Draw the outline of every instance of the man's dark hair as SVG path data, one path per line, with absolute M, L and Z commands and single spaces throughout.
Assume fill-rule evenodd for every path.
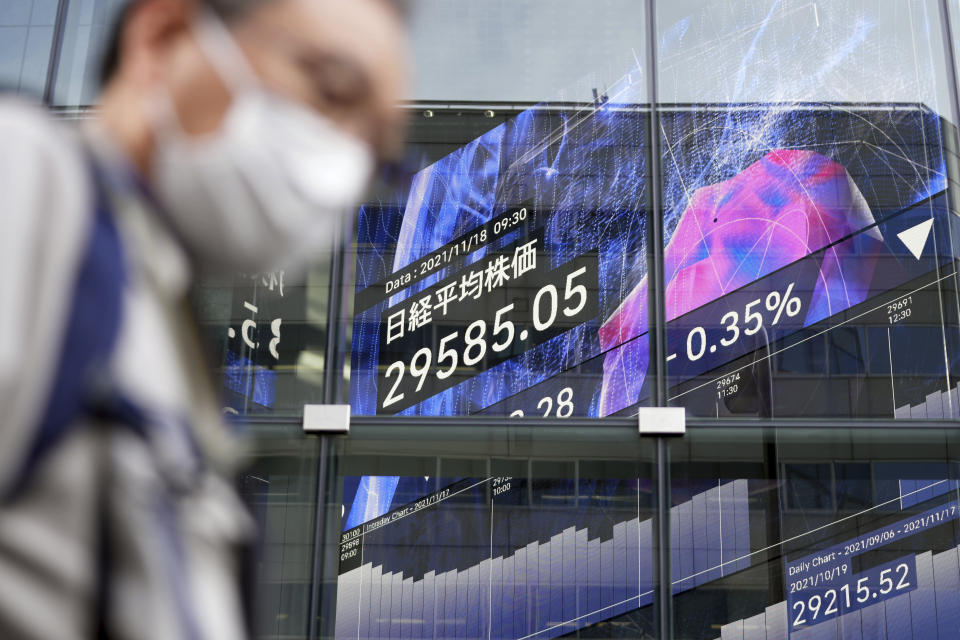
M 110 28 L 109 35 L 101 60 L 99 80 L 102 89 L 114 76 L 119 66 L 120 51 L 123 29 L 133 9 L 139 4 L 140 0 L 129 0 L 116 15 Z M 223 20 L 228 23 L 241 17 L 254 7 L 273 0 L 197 0 L 200 5 L 212 11 Z M 407 17 L 409 4 L 406 0 L 385 0 L 386 4 L 395 8 L 402 17 Z

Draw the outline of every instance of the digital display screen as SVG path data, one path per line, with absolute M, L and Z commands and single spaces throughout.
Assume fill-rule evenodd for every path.
M 559 637 L 605 621 L 622 637 L 653 635 L 654 541 L 651 481 L 644 478 L 567 479 L 496 478 L 459 478 L 341 534 L 335 638 L 448 637 L 521 639 Z M 787 503 L 779 515 L 789 530 L 772 544 L 759 533 L 769 515 L 756 497 L 768 481 L 743 479 L 675 481 L 670 516 L 671 567 L 674 597 L 683 598 L 703 586 L 700 602 L 711 602 L 709 594 L 756 584 L 766 589 L 770 561 L 782 563 L 782 583 L 765 597 L 748 600 L 756 614 L 736 620 L 744 604 L 700 606 L 686 626 L 695 629 L 697 616 L 716 631 L 719 618 L 723 634 L 744 631 L 744 637 L 809 638 L 833 637 L 839 628 L 863 629 L 863 637 L 934 638 L 960 620 L 957 595 L 960 506 L 956 479 L 878 481 L 875 504 L 820 525 L 811 522 L 812 512 Z M 887 463 L 887 472 L 906 473 L 912 464 Z M 800 487 L 787 478 L 783 493 L 790 494 Z
M 740 107 L 672 108 L 661 113 L 669 402 L 702 416 L 768 416 L 935 417 L 959 415 L 955 240 L 960 229 L 947 203 L 943 120 L 918 105 L 757 105 Z M 602 416 L 634 413 L 650 396 L 645 227 L 649 207 L 647 112 L 610 103 L 581 111 L 533 107 L 417 173 L 402 205 L 368 205 L 359 213 L 350 401 L 355 414 L 415 415 Z
M 553 638 L 653 603 L 653 521 L 650 514 L 651 486 L 647 479 L 534 479 L 500 477 L 462 479 L 341 534 L 336 637 L 386 638 L 390 637 Z M 678 593 L 747 567 L 750 548 L 746 479 L 720 483 L 673 507 L 677 535 L 699 545 L 696 553 L 689 547 L 678 551 Z M 641 623 L 636 630 L 640 636 L 646 627 Z
M 811 626 L 917 589 L 919 585 L 915 554 L 907 554 L 887 562 L 866 564 L 871 550 L 880 551 L 889 546 L 897 549 L 904 538 L 921 534 L 938 526 L 957 519 L 960 514 L 956 499 L 919 513 L 796 560 L 786 562 L 786 574 L 788 578 L 788 592 L 787 608 L 791 613 L 790 632 Z M 944 489 L 952 488 L 953 483 L 944 481 L 940 483 L 929 483 L 934 487 L 945 484 Z
M 922 105 L 801 105 L 673 106 L 660 113 L 668 390 L 670 403 L 698 416 L 915 418 L 960 416 L 956 250 L 960 229 L 946 193 L 949 125 Z M 646 226 L 650 207 L 648 113 L 613 100 L 587 110 L 533 107 L 418 172 L 401 204 L 368 205 L 359 213 L 350 402 L 355 414 L 592 417 L 635 414 L 650 398 Z M 558 637 L 603 620 L 618 620 L 631 638 L 649 632 L 652 580 L 642 477 L 607 488 L 637 507 L 615 509 L 589 500 L 541 513 L 524 481 L 512 478 L 423 479 L 364 475 L 345 492 L 336 637 Z M 820 623 L 900 605 L 924 589 L 935 554 L 954 549 L 955 496 L 900 489 L 895 508 L 879 502 L 852 520 L 803 529 L 783 542 L 782 602 L 749 621 L 785 637 L 816 637 Z M 753 567 L 757 527 L 748 496 L 756 489 L 748 480 L 720 479 L 692 489 L 671 507 L 674 591 L 678 595 Z M 595 495 L 577 481 L 556 479 L 548 490 L 560 495 Z

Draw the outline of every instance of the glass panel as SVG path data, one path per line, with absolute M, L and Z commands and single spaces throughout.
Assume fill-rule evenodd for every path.
M 32 95 L 38 98 L 42 96 L 45 85 L 57 5 L 57 0 L 5 0 L 0 8 L 0 90 L 10 90 Z
M 581 0 L 490 0 L 480 3 L 453 3 L 446 0 L 418 0 L 412 4 L 410 27 L 415 63 L 415 82 L 411 98 L 418 100 L 468 102 L 513 102 L 528 103 L 557 98 L 566 101 L 593 100 L 592 88 L 602 92 L 615 85 L 625 72 L 639 65 L 637 60 L 643 53 L 644 3 L 624 0 L 592 0 L 588 12 Z
M 327 543 L 336 546 L 323 605 L 329 612 L 321 636 L 336 638 L 551 638 L 569 635 L 597 638 L 655 636 L 652 445 L 635 439 L 632 444 L 607 445 L 600 426 L 596 445 L 574 445 L 569 430 L 515 429 L 481 432 L 468 427 L 416 432 L 402 442 L 378 439 L 397 432 L 388 428 L 378 436 L 360 427 L 339 445 L 335 500 L 342 505 L 341 534 Z
M 621 357 L 646 357 L 646 320 L 627 327 L 609 324 L 629 290 L 625 283 L 646 273 L 645 215 L 648 208 L 645 83 L 638 52 L 643 52 L 643 4 L 625 0 L 607 0 L 584 11 L 581 2 L 496 3 L 471 6 L 425 1 L 414 14 L 414 48 L 420 56 L 420 101 L 411 111 L 412 177 L 361 209 L 356 230 L 350 399 L 355 414 L 603 416 L 637 404 L 647 387 L 622 388 Z M 596 48 L 578 55 L 574 42 L 602 33 Z M 490 46 L 493 32 L 505 47 Z M 533 60 L 549 59 L 549 65 L 533 65 Z M 526 52 L 532 59 L 517 64 Z
M 753 0 L 720 3 L 688 0 L 658 3 L 662 142 L 668 368 L 671 402 L 701 416 L 829 416 L 939 418 L 960 415 L 957 398 L 958 316 L 955 258 L 958 227 L 947 197 L 948 170 L 952 176 L 956 143 L 938 4 L 935 0 L 826 2 Z
M 317 264 L 304 275 L 288 274 L 282 271 L 223 279 L 205 279 L 195 288 L 193 299 L 201 323 L 204 339 L 223 385 L 224 411 L 233 414 L 266 414 L 300 416 L 304 404 L 324 402 L 326 344 L 330 287 L 329 252 L 320 252 L 316 257 Z
M 676 637 L 693 639 L 850 638 L 889 640 L 949 638 L 956 634 L 960 601 L 958 559 L 960 540 L 960 434 L 952 430 L 831 430 L 760 431 L 698 430 L 671 444 L 671 516 L 672 570 Z
M 304 436 L 297 425 L 259 425 L 252 426 L 253 451 L 240 478 L 240 490 L 258 527 L 259 545 L 257 556 L 254 622 L 256 638 L 307 638 L 308 614 L 313 572 L 314 530 L 316 507 L 317 472 L 319 440 Z

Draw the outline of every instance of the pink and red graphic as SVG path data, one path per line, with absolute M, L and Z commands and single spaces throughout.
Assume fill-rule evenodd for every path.
M 862 194 L 844 167 L 830 159 L 813 151 L 787 149 L 771 151 L 729 180 L 694 190 L 665 251 L 665 318 L 669 321 L 826 247 L 815 283 L 802 283 L 809 295 L 804 327 L 865 300 L 877 254 L 884 241 L 876 227 L 863 235 L 863 241 L 832 244 L 876 222 Z M 648 364 L 648 339 L 634 339 L 648 331 L 647 280 L 645 276 L 599 329 L 601 348 L 606 351 L 599 415 L 608 415 L 637 402 Z

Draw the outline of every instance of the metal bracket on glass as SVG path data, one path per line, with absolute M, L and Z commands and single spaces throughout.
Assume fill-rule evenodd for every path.
M 639 431 L 640 435 L 663 436 L 681 436 L 685 434 L 685 409 L 681 407 L 640 407 L 638 415 Z
M 308 434 L 325 435 L 348 435 L 350 426 L 350 405 L 344 404 L 332 404 L 328 405 L 318 404 L 306 404 L 303 409 L 303 431 Z

